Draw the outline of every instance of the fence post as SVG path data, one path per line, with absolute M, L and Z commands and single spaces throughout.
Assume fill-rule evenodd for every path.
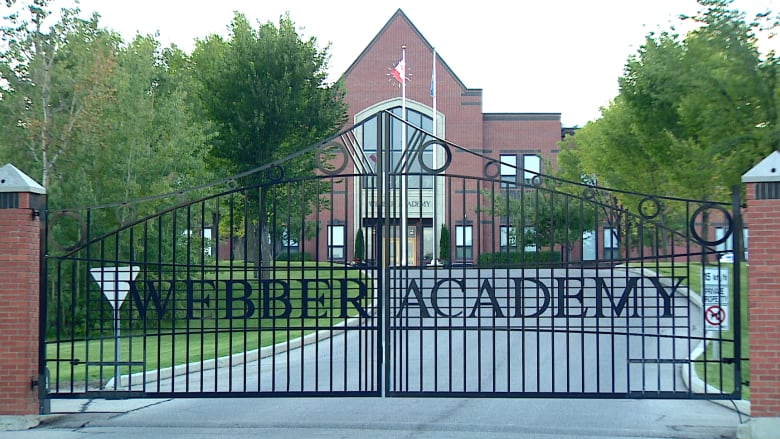
M 750 232 L 749 261 L 748 273 L 749 293 L 750 374 L 751 406 L 750 437 L 754 439 L 775 438 L 780 430 L 780 323 L 780 278 L 777 273 L 780 260 L 780 196 L 780 153 L 775 151 L 742 176 L 742 182 L 746 184 L 748 208 L 746 216 Z
M 0 168 L 0 415 L 37 415 L 41 411 L 39 394 L 40 292 L 40 238 L 41 234 L 40 211 L 45 194 L 44 188 L 9 163 Z

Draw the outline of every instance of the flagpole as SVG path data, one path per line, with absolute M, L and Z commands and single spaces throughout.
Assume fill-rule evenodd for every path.
M 438 239 L 439 231 L 437 201 L 438 197 L 438 178 L 435 173 L 432 177 L 433 179 L 433 253 L 431 257 L 432 263 L 436 264 L 438 260 Z M 432 66 L 431 93 L 432 99 L 432 119 L 433 123 L 432 132 L 435 138 L 437 135 L 437 109 L 436 86 L 436 51 L 433 47 Z M 438 147 L 435 143 L 433 146 L 433 169 L 438 169 L 438 155 L 437 153 Z
M 401 249 L 401 256 L 400 260 L 402 266 L 407 266 L 408 251 L 407 210 L 407 179 L 405 175 L 406 166 L 402 166 L 401 185 L 401 229 L 400 233 Z M 407 138 L 406 123 L 407 119 L 406 110 L 406 69 L 405 60 L 406 46 L 402 45 L 402 61 L 404 68 L 404 74 L 401 79 L 402 95 L 402 146 L 401 157 L 403 157 L 402 163 L 406 163 Z
M 432 80 L 431 91 L 433 110 L 432 114 L 433 122 L 433 130 L 432 132 L 434 136 L 437 136 L 437 110 L 436 87 L 436 51 L 433 47 L 432 75 Z M 438 166 L 438 163 L 436 161 L 436 147 L 433 152 L 434 156 L 434 167 Z

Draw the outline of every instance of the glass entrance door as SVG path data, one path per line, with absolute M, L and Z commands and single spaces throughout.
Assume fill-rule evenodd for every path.
M 417 266 L 417 226 L 407 226 L 407 265 L 412 266 Z
M 407 255 L 406 261 L 403 261 L 401 257 L 402 245 L 400 234 L 400 226 L 391 226 L 391 235 L 389 239 L 390 255 L 389 264 L 396 266 L 406 265 L 409 266 L 413 266 L 417 265 L 417 233 L 416 226 L 407 226 L 406 240 L 407 248 L 406 247 Z

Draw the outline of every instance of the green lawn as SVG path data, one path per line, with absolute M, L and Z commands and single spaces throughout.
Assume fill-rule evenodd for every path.
M 323 329 L 331 328 L 344 320 L 340 315 L 342 303 L 338 298 L 345 292 L 337 282 L 331 285 L 316 280 L 332 277 L 350 279 L 360 278 L 367 286 L 367 295 L 361 302 L 362 309 L 369 310 L 372 304 L 372 280 L 357 270 L 346 270 L 342 267 L 321 264 L 293 262 L 278 264 L 266 280 L 280 280 L 289 286 L 289 310 L 285 310 L 284 302 L 274 302 L 268 309 L 277 316 L 287 313 L 284 317 L 270 318 L 260 315 L 263 304 L 261 293 L 262 286 L 251 270 L 230 271 L 229 267 L 220 267 L 220 271 L 203 277 L 210 279 L 246 280 L 253 293 L 246 298 L 257 308 L 250 318 L 226 319 L 227 306 L 224 301 L 217 305 L 216 293 L 210 290 L 208 305 L 196 313 L 196 319 L 186 319 L 186 313 L 180 309 L 171 313 L 163 321 L 144 322 L 135 317 L 135 328 L 122 327 L 120 342 L 120 374 L 148 371 L 241 353 L 293 339 Z M 47 343 L 46 352 L 52 387 L 68 386 L 70 382 L 100 385 L 115 375 L 115 339 L 112 331 L 104 331 L 102 336 Z M 244 301 L 238 300 L 230 307 L 235 316 L 248 312 Z M 356 282 L 349 282 L 346 286 L 347 297 L 357 297 L 359 290 Z M 302 304 L 302 279 L 309 279 L 307 286 L 310 299 L 306 305 Z M 357 309 L 347 308 L 347 315 L 353 317 L 358 315 Z M 138 328 L 139 324 L 149 324 L 155 327 Z M 303 307 L 308 307 L 308 316 L 304 315 Z M 127 299 L 122 308 L 128 308 Z M 282 293 L 271 291 L 274 296 Z
M 694 360 L 696 373 L 708 383 L 727 392 L 733 392 L 735 388 L 734 375 L 734 364 L 726 363 L 718 360 L 713 344 L 709 343 L 704 354 Z M 741 357 L 749 358 L 748 295 L 747 266 L 743 263 L 741 267 L 740 278 L 741 289 L 740 298 L 740 323 Z M 676 275 L 686 275 L 690 266 L 690 288 L 700 294 L 702 290 L 702 268 L 700 264 L 691 263 L 687 266 L 682 264 L 674 264 L 674 270 Z M 720 359 L 734 359 L 734 344 L 730 342 L 719 343 Z M 728 268 L 730 275 L 730 312 L 733 313 L 734 305 L 733 264 L 722 264 L 720 268 Z M 750 378 L 749 360 L 741 360 L 741 382 L 748 383 Z M 735 321 L 732 314 L 728 331 L 722 332 L 722 340 L 734 340 Z M 750 387 L 742 384 L 742 399 L 750 399 Z M 662 274 L 672 274 L 672 265 L 658 267 Z

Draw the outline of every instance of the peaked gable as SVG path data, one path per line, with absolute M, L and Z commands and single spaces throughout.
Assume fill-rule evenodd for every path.
M 360 63 L 366 60 L 370 53 L 380 47 L 384 48 L 383 40 L 390 38 L 398 39 L 397 31 L 392 35 L 397 27 L 406 28 L 411 29 L 411 34 L 415 36 L 421 44 L 418 48 L 421 47 L 428 52 L 432 54 L 434 48 L 400 8 L 398 9 L 347 69 L 343 74 L 342 78 L 348 77 Z M 444 71 L 438 71 L 437 76 L 444 74 L 451 76 L 459 85 L 465 91 L 478 91 L 482 89 L 469 89 L 465 85 L 451 69 L 437 51 L 437 63 L 444 67 Z M 411 47 L 411 42 L 403 42 L 396 44 L 397 49 L 388 60 L 388 74 L 393 66 L 400 60 L 401 54 L 401 46 L 404 45 Z M 428 63 L 426 76 L 430 74 L 430 65 Z M 409 35 L 408 31 L 401 34 Z

